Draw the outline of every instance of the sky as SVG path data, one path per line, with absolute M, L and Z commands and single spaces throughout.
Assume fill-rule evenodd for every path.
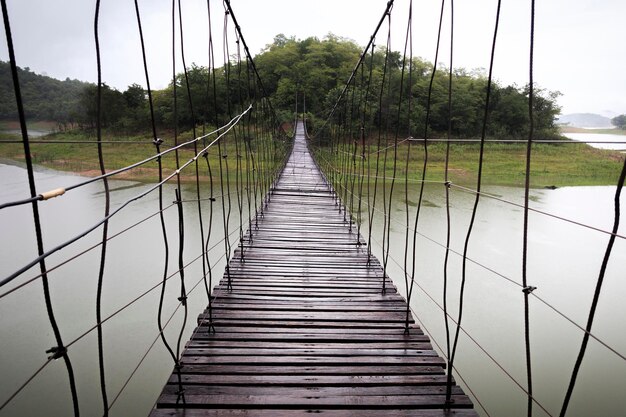
M 626 58 L 623 43 L 626 38 L 626 0 L 536 0 L 536 13 L 534 81 L 540 88 L 563 93 L 558 100 L 563 114 L 589 112 L 613 116 L 626 113 Z M 59 79 L 69 78 L 93 82 L 97 81 L 94 29 L 95 0 L 7 0 L 18 66 Z M 386 7 L 386 0 L 231 0 L 231 5 L 252 54 L 257 54 L 279 34 L 302 40 L 312 35 L 322 39 L 329 33 L 352 40 L 363 47 L 367 44 Z M 101 0 L 99 31 L 102 56 L 103 82 L 122 91 L 132 83 L 145 84 L 136 18 L 133 0 Z M 502 84 L 523 86 L 529 81 L 530 0 L 502 0 L 500 21 L 494 66 L 494 77 Z M 457 0 L 454 4 L 454 66 L 469 69 L 488 68 L 498 0 Z M 165 88 L 172 76 L 172 51 L 171 0 L 139 0 L 152 88 Z M 207 0 L 181 0 L 186 64 L 208 65 L 208 23 Z M 414 0 L 413 5 L 413 55 L 434 61 L 441 0 Z M 394 50 L 403 50 L 410 0 L 395 0 L 392 17 L 392 46 Z M 223 60 L 220 38 L 223 31 L 224 9 L 221 0 L 210 0 L 218 66 Z M 446 0 L 443 26 L 442 45 L 438 61 L 442 65 L 449 66 L 450 0 Z M 0 44 L 0 60 L 8 61 L 6 42 L 3 35 Z M 386 23 L 377 38 L 376 44 L 383 44 L 387 31 Z M 177 69 L 181 71 L 179 40 L 177 36 Z M 232 38 L 232 22 L 228 28 Z

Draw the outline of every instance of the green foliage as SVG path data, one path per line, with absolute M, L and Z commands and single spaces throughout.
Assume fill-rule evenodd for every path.
M 91 84 L 67 78 L 63 81 L 31 72 L 29 68 L 22 69 L 18 67 L 18 74 L 26 117 L 30 120 L 48 120 L 58 122 L 61 128 L 67 127 L 76 123 L 81 112 L 79 103 L 81 91 Z M 6 120 L 10 119 L 14 120 L 18 118 L 12 77 L 9 63 L 0 61 L 0 119 Z
M 437 70 L 429 97 L 429 89 L 434 65 L 417 57 L 408 63 L 399 52 L 387 52 L 380 47 L 367 55 L 333 116 L 333 123 L 350 121 L 350 130 L 359 132 L 364 107 L 366 125 L 407 137 L 445 137 L 450 119 L 452 136 L 462 138 L 480 137 L 482 133 L 487 80 L 483 72 L 455 69 L 452 75 L 452 107 L 448 108 L 449 70 L 442 68 Z M 315 37 L 300 40 L 280 34 L 254 59 L 266 92 L 271 100 L 280 122 L 292 122 L 295 117 L 297 96 L 299 114 L 307 112 L 311 131 L 323 125 L 338 99 L 363 49 L 349 40 L 330 34 L 321 40 Z M 213 69 L 191 64 L 186 73 L 179 73 L 167 88 L 153 93 L 156 122 L 160 128 L 184 130 L 205 124 L 221 125 L 242 111 L 244 105 L 258 99 L 255 79 L 249 65 L 244 60 L 229 62 L 220 68 Z M 96 124 L 97 86 L 72 80 L 60 81 L 37 75 L 27 70 L 19 70 L 28 118 L 35 120 L 56 120 L 59 124 L 93 129 Z M 528 105 L 529 87 L 505 86 L 493 82 L 486 135 L 503 139 L 523 139 L 529 135 Z M 132 135 L 149 130 L 150 116 L 146 92 L 139 84 L 133 84 L 123 92 L 102 84 L 102 127 Z M 535 88 L 533 113 L 536 138 L 546 139 L 558 137 L 558 130 L 553 121 L 560 111 L 556 101 L 560 94 Z M 8 63 L 0 63 L 0 118 L 16 118 L 11 78 Z
M 266 89 L 275 107 L 281 109 L 291 109 L 292 119 L 295 108 L 296 93 L 299 93 L 299 113 L 305 110 L 320 117 L 325 118 L 329 109 L 329 96 L 338 96 L 337 92 L 346 82 L 361 52 L 361 48 L 352 42 L 330 34 L 320 41 L 317 37 L 312 37 L 299 41 L 293 37 L 288 38 L 281 34 L 276 36 L 273 43 L 267 46 L 260 54 L 255 57 L 255 62 Z
M 624 130 L 626 130 L 626 114 L 623 114 L 618 116 L 611 119 L 611 123 L 618 128 Z

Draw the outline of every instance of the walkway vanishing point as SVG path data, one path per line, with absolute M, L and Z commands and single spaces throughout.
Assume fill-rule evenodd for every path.
M 150 416 L 259 416 L 268 417 L 318 415 L 331 416 L 365 416 L 476 417 L 471 401 L 458 386 L 454 386 L 452 410 L 445 410 L 445 362 L 433 349 L 427 336 L 414 323 L 405 335 L 406 302 L 386 276 L 386 294 L 381 293 L 383 269 L 374 257 L 368 265 L 367 247 L 357 244 L 361 238 L 350 228 L 336 204 L 336 197 L 315 164 L 307 148 L 303 125 L 298 124 L 293 153 L 271 193 L 271 200 L 250 239 L 250 230 L 230 261 L 231 291 L 226 275 L 214 290 L 213 314 L 215 333 L 209 332 L 206 310 L 199 318 L 199 325 L 183 353 L 180 370 L 184 396 L 179 396 L 178 374 L 174 370 Z

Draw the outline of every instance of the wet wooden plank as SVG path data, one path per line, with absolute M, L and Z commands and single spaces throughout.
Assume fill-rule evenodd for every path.
M 181 369 L 181 374 L 206 375 L 252 375 L 281 376 L 290 375 L 294 376 L 301 375 L 315 375 L 319 376 L 324 375 L 346 376 L 355 375 L 360 376 L 409 375 L 443 375 L 444 369 L 438 366 L 417 366 L 413 365 L 407 366 L 394 366 L 370 365 L 366 367 L 338 366 L 334 365 L 328 366 L 320 365 L 296 366 L 289 366 L 281 365 L 277 366 L 267 365 L 236 365 L 222 364 L 220 365 L 208 363 L 210 364 L 185 364 Z
M 404 407 L 411 408 L 445 408 L 445 395 L 416 395 L 376 396 L 359 395 L 347 396 L 319 396 L 315 395 L 303 396 L 289 394 L 271 395 L 197 395 L 185 393 L 185 407 L 193 408 L 264 408 L 270 405 L 274 407 L 287 407 L 291 408 L 312 407 L 321 409 L 329 408 L 376 409 L 383 410 L 391 406 L 400 408 Z M 158 398 L 157 407 L 177 406 L 178 395 L 174 394 L 163 394 Z M 471 401 L 465 395 L 453 395 L 453 399 L 455 408 L 472 407 Z
M 211 307 L 198 315 L 198 324 L 181 357 L 181 367 L 174 370 L 164 387 L 151 417 L 178 416 L 307 416 L 313 413 L 331 417 L 354 416 L 476 417 L 471 401 L 453 380 L 453 403 L 445 405 L 446 361 L 437 355 L 428 338 L 410 316 L 406 330 L 407 305 L 375 257 L 368 257 L 367 246 L 327 185 L 312 160 L 303 139 L 299 136 L 286 169 L 271 192 L 270 202 L 240 243 L 229 263 L 228 272 L 213 290 Z
M 358 413 L 351 409 L 335 410 L 310 408 L 306 409 L 291 409 L 287 410 L 283 409 L 240 409 L 236 410 L 228 409 L 200 409 L 166 408 L 164 409 L 155 409 L 150 416 L 157 417 L 248 417 L 252 416 L 259 417 L 311 417 L 311 415 L 323 417 L 355 417 L 355 413 L 358 417 L 381 417 L 381 410 L 358 410 Z M 477 417 L 475 410 L 461 409 L 443 410 L 403 409 L 387 409 L 383 412 L 385 417 Z

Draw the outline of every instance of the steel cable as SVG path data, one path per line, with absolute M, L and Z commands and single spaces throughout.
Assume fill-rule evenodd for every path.
M 80 416 L 77 391 L 73 368 L 60 332 L 53 309 L 48 280 L 47 270 L 45 259 L 41 255 L 45 253 L 43 241 L 43 235 L 37 201 L 32 201 L 32 208 L 39 259 L 33 265 L 39 264 L 42 277 L 42 284 L 47 314 L 54 334 L 56 345 L 45 352 L 51 354 L 49 358 L 58 359 L 63 357 L 68 376 L 74 414 L 76 416 Z M 32 159 L 30 151 L 29 140 L 17 68 L 6 0 L 1 0 L 1 4 L 11 71 L 14 91 L 21 130 L 28 177 L 29 188 L 31 197 L 37 196 Z
M 532 145 L 534 137 L 534 113 L 533 109 L 534 99 L 534 78 L 533 80 L 534 48 L 535 10 L 535 0 L 531 0 L 530 46 L 529 67 L 529 90 L 528 103 L 529 133 L 526 151 L 525 182 L 524 194 L 523 229 L 522 268 L 522 279 L 524 306 L 524 333 L 526 365 L 528 397 L 527 406 L 527 416 L 531 417 L 533 404 L 532 399 L 533 394 L 531 353 L 530 340 L 529 294 L 533 291 L 533 287 L 528 286 L 527 272 L 528 254 L 528 235 L 530 180 Z
M 94 33 L 97 68 L 96 128 L 98 160 L 101 175 L 106 174 L 101 142 L 102 138 L 102 77 L 100 47 L 99 34 L 99 22 L 100 0 L 96 0 L 96 4 L 94 22 Z M 100 262 L 98 274 L 96 301 L 96 321 L 100 324 L 102 317 L 101 311 L 102 299 L 102 291 L 106 258 L 106 253 L 108 237 L 108 219 L 102 225 L 102 233 Z M 100 384 L 103 407 L 103 415 L 108 417 L 108 400 L 107 396 L 104 357 L 103 336 L 102 326 L 98 324 L 97 331 L 98 359 Z M 104 217 L 107 218 L 110 211 L 110 192 L 107 178 L 103 178 L 104 195 L 105 199 L 104 208 Z
M 448 273 L 451 238 L 451 223 L 449 175 L 450 149 L 450 141 L 452 133 L 452 93 L 453 83 L 454 53 L 454 0 L 450 0 L 450 63 L 448 75 L 448 90 L 447 101 L 448 107 L 447 116 L 448 120 L 447 127 L 447 136 L 445 160 L 445 170 L 444 174 L 445 188 L 446 226 L 446 233 L 445 252 L 443 266 L 443 303 L 444 323 L 446 339 L 446 358 L 449 359 L 451 355 L 451 350 L 450 327 L 448 319 L 448 305 L 447 301 L 448 297 Z M 446 383 L 446 402 L 450 403 L 451 397 L 451 384 Z M 448 368 L 454 368 L 448 361 Z
M 487 123 L 489 114 L 490 101 L 496 44 L 499 24 L 501 5 L 501 0 L 498 0 L 493 38 L 491 52 L 484 111 L 480 148 L 477 184 L 477 192 L 481 192 L 482 180 L 482 174 L 484 155 L 484 140 L 486 136 Z M 477 194 L 473 206 L 472 213 L 465 240 L 463 252 L 462 272 L 460 289 L 459 294 L 459 311 L 457 319 L 457 326 L 450 356 L 450 364 L 453 366 L 458 344 L 458 339 L 463 313 L 463 308 L 466 277 L 467 253 L 479 202 L 480 194 Z M 448 370 L 448 380 L 450 381 L 452 377 L 450 367 Z
M 621 353 L 597 336 L 590 332 L 585 330 L 585 328 L 577 323 L 550 303 L 533 292 L 530 294 L 543 304 L 577 328 L 599 343 L 622 360 L 626 361 L 626 355 Z M 505 275 L 488 266 L 469 257 L 467 257 L 467 261 L 491 273 L 496 276 L 505 280 L 519 288 L 521 290 L 523 290 L 523 286 L 512 278 Z M 438 242 L 437 240 L 418 231 L 417 234 L 421 237 L 440 247 L 450 253 L 452 253 L 460 257 L 463 257 L 463 253 L 455 250 L 443 243 Z M 400 220 L 392 220 L 400 226 L 404 225 Z M 379 209 L 374 209 L 380 215 L 384 215 L 384 212 Z M 377 242 L 381 247 L 384 243 Z M 366 202 L 365 204 L 370 204 Z
M 227 131 L 222 134 L 203 149 L 194 157 L 181 166 L 182 167 L 166 177 L 158 183 L 152 186 L 147 190 L 126 201 L 119 207 L 111 212 L 107 218 L 101 220 L 94 225 L 89 227 L 78 235 L 38 256 L 38 257 L 7 277 L 0 281 L 0 287 L 4 286 L 47 257 L 75 242 L 90 233 L 101 225 L 105 221 L 110 219 L 131 203 L 144 197 L 174 177 L 178 173 L 192 163 L 208 149 L 221 139 L 225 134 L 229 132 L 232 127 L 232 121 L 238 122 L 244 114 L 236 116 L 229 124 L 230 126 Z M 246 111 L 250 111 L 250 106 Z

